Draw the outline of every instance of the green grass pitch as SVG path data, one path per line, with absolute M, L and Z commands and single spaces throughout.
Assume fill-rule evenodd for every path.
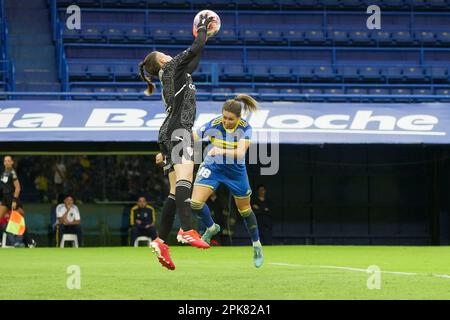
M 273 246 L 264 248 L 265 264 L 260 270 L 253 267 L 251 247 L 215 247 L 205 250 L 188 247 L 173 246 L 170 250 L 177 268 L 174 272 L 162 268 L 149 248 L 70 248 L 0 249 L 0 259 L 2 267 L 2 278 L 0 282 L 0 299 L 185 299 L 274 299 L 278 300 L 289 299 L 450 299 L 450 249 L 445 247 L 343 246 Z M 71 265 L 78 265 L 81 271 L 81 289 L 68 290 L 66 285 L 69 275 L 66 268 Z M 368 290 L 367 281 L 371 275 L 364 271 L 371 265 L 376 265 L 381 269 L 380 289 Z

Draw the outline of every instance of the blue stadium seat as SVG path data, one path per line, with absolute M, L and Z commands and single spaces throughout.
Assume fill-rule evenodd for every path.
M 113 67 L 113 73 L 116 80 L 122 80 L 136 78 L 137 76 L 133 71 L 133 66 L 128 64 L 118 64 Z
M 443 32 L 438 32 L 436 35 L 436 39 L 440 45 L 449 46 L 450 44 L 450 32 L 446 31 L 441 31 Z
M 314 67 L 306 66 L 294 66 L 292 70 L 293 75 L 298 77 L 301 81 L 311 81 L 314 79 L 313 68 Z
M 323 92 L 324 94 L 328 95 L 332 95 L 332 97 L 328 97 L 327 99 L 328 101 L 337 102 L 343 102 L 347 100 L 345 97 L 341 96 L 334 96 L 337 95 L 342 95 L 344 94 L 344 90 L 340 88 L 325 88 Z
M 433 10 L 439 9 L 443 9 L 448 8 L 450 4 L 448 1 L 444 0 L 429 0 L 427 1 L 431 9 L 435 9 Z
M 222 30 L 214 37 L 210 39 L 218 42 L 223 43 L 229 43 L 238 44 L 238 38 L 234 30 L 230 29 L 223 29 L 225 30 Z M 209 38 L 208 41 L 210 41 Z
M 389 95 L 390 93 L 389 89 L 383 88 L 371 88 L 368 93 L 372 95 Z
M 71 92 L 78 93 L 82 93 L 87 94 L 92 93 L 92 90 L 90 88 L 80 87 L 74 87 L 76 88 L 71 88 Z M 88 95 L 82 95 L 80 96 L 72 96 L 71 100 L 91 100 L 92 98 L 92 96 Z
M 427 68 L 427 73 L 431 78 L 433 81 L 438 82 L 448 82 L 449 80 L 448 68 L 444 67 L 429 67 L 431 68 Z
M 415 95 L 432 95 L 433 93 L 431 89 L 425 88 L 422 88 L 418 89 L 413 89 L 412 94 Z
M 142 28 L 132 27 L 134 28 L 129 28 L 125 30 L 125 35 L 128 41 L 131 42 L 135 42 L 140 43 L 138 42 L 143 42 L 147 41 L 147 36 L 143 28 Z
M 396 95 L 409 95 L 411 94 L 411 90 L 407 88 L 395 88 L 391 89 L 391 94 Z
M 403 80 L 402 68 L 400 67 L 386 67 L 388 68 L 383 68 L 381 69 L 382 73 L 383 76 L 389 80 L 387 81 L 393 82 L 391 81 L 397 82 Z
M 275 88 L 261 88 L 257 90 L 260 95 L 260 99 L 264 101 L 268 101 L 275 100 L 279 99 L 279 90 Z
M 123 30 L 111 27 L 103 31 L 104 36 L 106 37 L 108 41 L 113 42 L 122 42 L 126 40 L 124 34 Z
M 371 101 L 376 102 L 388 102 L 392 100 L 388 97 L 387 97 L 390 93 L 389 89 L 383 88 L 371 88 L 368 93 L 371 95 L 376 96 L 371 98 Z M 379 97 L 379 96 L 383 96 L 384 97 Z
M 303 43 L 304 41 L 304 35 L 303 31 L 295 30 L 288 30 L 290 31 L 285 31 L 283 34 L 285 38 L 289 43 L 294 45 Z
M 92 65 L 88 65 L 87 69 L 86 74 L 90 79 L 97 80 L 112 80 L 112 76 L 111 71 L 109 66 L 104 64 L 94 64 Z
M 126 93 L 124 94 L 131 93 L 136 93 L 136 94 L 140 92 L 138 89 L 134 88 L 122 87 L 118 87 L 116 90 L 117 93 Z M 139 100 L 139 97 L 136 95 L 128 96 L 122 95 L 124 96 L 119 96 L 119 100 Z
M 78 63 L 72 64 L 73 63 L 69 63 L 69 76 L 73 79 L 81 79 L 86 78 L 87 65 Z
M 305 94 L 318 95 L 323 94 L 323 90 L 319 88 L 303 88 L 302 91 L 303 94 Z
M 328 34 L 328 38 L 336 45 L 338 45 L 347 44 L 349 39 L 348 38 L 347 32 L 335 30 L 336 31 L 329 31 Z
M 139 8 L 145 8 L 147 4 L 147 0 L 121 0 L 121 3 L 120 3 L 122 7 Z
M 435 36 L 433 32 L 425 31 L 420 31 L 422 32 L 417 32 L 415 36 L 416 36 L 417 41 L 425 45 L 435 45 L 436 40 Z
M 98 87 L 93 89 L 94 93 L 113 93 L 115 92 L 115 88 L 111 87 Z M 96 96 L 97 101 L 98 100 L 108 100 L 115 99 L 115 96 L 113 95 L 100 95 Z
M 361 77 L 364 81 L 379 81 L 381 80 L 380 75 L 380 69 L 377 67 L 362 67 L 359 69 L 359 73 Z
M 279 1 L 275 0 L 258 0 L 255 2 L 257 5 L 258 9 L 273 10 L 279 9 Z
M 236 80 L 240 81 L 244 80 L 249 79 L 249 77 L 242 64 L 230 64 L 232 65 L 227 65 L 223 67 L 222 76 L 224 80 Z
M 150 32 L 151 36 L 155 42 L 163 42 L 165 43 L 170 42 L 172 41 L 172 37 L 170 33 L 167 29 L 163 29 L 157 28 L 159 29 L 151 30 Z
M 281 81 L 287 81 L 287 82 L 291 81 L 295 79 L 296 78 L 292 76 L 291 72 L 291 68 L 288 66 L 284 66 L 278 65 L 280 66 L 272 66 L 270 69 L 270 73 L 273 79 Z
M 450 96 L 450 89 L 436 89 L 435 94 L 437 95 Z
M 363 88 L 352 88 L 350 87 L 346 89 L 346 93 L 348 94 L 355 95 L 364 95 L 368 93 L 367 89 Z
M 380 45 L 388 45 L 392 44 L 392 40 L 391 33 L 386 31 L 376 31 L 372 33 L 372 38 L 374 41 Z
M 178 29 L 173 31 L 172 35 L 176 42 L 187 42 L 191 43 L 194 39 L 194 37 L 192 33 L 192 30 L 186 29 Z
M 356 45 L 371 45 L 372 43 L 372 41 L 367 31 L 353 31 L 349 33 L 349 38 L 352 43 Z
M 392 33 L 392 38 L 395 43 L 401 45 L 410 45 L 414 44 L 414 41 L 412 36 L 410 32 L 408 31 L 397 31 Z
M 282 35 L 280 31 L 270 30 L 266 30 L 261 33 L 261 38 L 265 43 L 270 44 L 283 44 L 283 40 L 284 42 Z
M 280 90 L 280 94 L 287 95 L 296 95 L 301 94 L 301 93 L 300 89 L 296 88 L 281 88 Z
M 411 90 L 407 88 L 395 88 L 391 90 L 391 94 L 394 95 L 411 95 Z M 410 102 L 411 100 L 411 98 L 407 97 L 398 97 L 393 99 L 395 100 L 393 101 L 400 102 Z
M 342 79 L 345 81 L 358 81 L 360 78 L 357 67 L 348 66 L 344 66 L 342 67 L 338 67 L 337 70 L 337 75 Z
M 218 88 L 213 88 L 212 90 L 213 100 L 222 100 L 227 99 L 233 95 L 232 90 L 229 88 L 220 87 Z
M 65 28 L 64 29 L 63 37 L 65 42 L 78 42 L 82 40 L 81 35 L 81 31 L 76 29 L 72 30 Z
M 90 27 L 87 28 L 82 30 L 82 37 L 84 41 L 93 42 L 104 42 L 105 40 L 101 32 L 98 28 Z
M 305 31 L 304 37 L 305 41 L 306 41 L 311 44 L 323 44 L 326 42 L 326 38 L 323 32 L 319 30 L 311 30 L 306 32 Z
M 342 0 L 340 1 L 343 7 L 347 7 L 358 8 L 363 7 L 367 8 L 368 7 L 364 5 L 363 1 L 359 0 Z
M 254 80 L 263 80 L 267 81 L 271 78 L 270 77 L 269 67 L 265 65 L 254 65 L 250 67 L 250 72 Z
M 425 77 L 423 69 L 420 67 L 406 67 L 404 68 L 403 69 L 403 74 L 406 80 L 411 81 L 422 82 L 427 81 L 428 78 Z
M 261 43 L 262 41 L 259 32 L 258 32 L 254 30 L 246 29 L 247 30 L 243 30 L 240 32 L 240 36 L 245 43 Z
M 255 95 L 257 93 L 257 89 L 250 87 L 236 87 L 234 88 L 233 89 L 233 93 L 238 94 L 244 94 Z
M 335 79 L 336 76 L 334 71 L 332 67 L 323 65 L 324 66 L 315 67 L 314 70 L 314 75 L 316 79 L 321 80 L 331 80 Z

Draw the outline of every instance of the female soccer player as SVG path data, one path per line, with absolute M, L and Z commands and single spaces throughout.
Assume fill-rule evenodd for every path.
M 213 21 L 213 17 L 201 16 L 197 29 L 197 36 L 191 47 L 179 54 L 173 58 L 158 51 L 151 52 L 139 65 L 141 78 L 149 85 L 145 93 L 149 95 L 153 93 L 155 88 L 150 77 L 146 76 L 145 72 L 160 79 L 162 91 L 162 97 L 165 104 L 167 116 L 160 129 L 158 141 L 165 164 L 164 168 L 165 172 L 175 171 L 176 182 L 175 193 L 175 200 L 181 224 L 177 237 L 179 242 L 187 243 L 200 248 L 209 248 L 208 244 L 202 240 L 198 232 L 192 229 L 191 218 L 190 197 L 192 185 L 194 164 L 193 159 L 193 149 L 192 128 L 195 118 L 196 111 L 195 88 L 191 75 L 198 66 L 201 54 L 206 42 L 206 33 L 208 25 Z M 162 257 L 158 252 L 163 242 L 158 238 L 154 247 L 161 261 Z
M 1 180 L 0 215 L 0 219 L 9 211 L 15 211 L 19 212 L 24 217 L 24 211 L 20 202 L 19 199 L 21 188 L 17 175 L 13 167 L 14 163 L 12 156 L 8 155 L 4 157 L 4 167 L 5 169 L 1 176 Z M 29 247 L 35 247 L 36 243 L 30 236 L 26 228 L 23 238 L 25 244 Z
M 221 183 L 228 187 L 234 197 L 239 212 L 243 219 L 252 241 L 254 253 L 254 264 L 258 269 L 263 263 L 263 256 L 256 217 L 250 205 L 251 190 L 245 164 L 245 155 L 250 145 L 252 129 L 248 122 L 241 118 L 243 110 L 256 111 L 258 107 L 257 102 L 248 95 L 241 94 L 236 97 L 225 102 L 222 109 L 222 115 L 209 122 L 194 133 L 196 139 L 203 139 L 208 137 L 213 146 L 208 152 L 198 171 L 194 185 L 191 203 L 193 211 L 199 215 L 207 228 L 201 239 L 209 243 L 212 237 L 220 231 L 220 226 L 214 223 L 206 202 L 213 192 L 218 188 Z

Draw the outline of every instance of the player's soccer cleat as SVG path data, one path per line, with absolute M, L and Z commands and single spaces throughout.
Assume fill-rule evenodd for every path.
M 262 247 L 258 246 L 254 246 L 253 248 L 254 252 L 254 256 L 253 258 L 255 267 L 258 268 L 262 266 L 264 259 L 263 253 L 262 251 Z
M 209 244 L 202 240 L 200 236 L 196 230 L 183 231 L 181 228 L 178 233 L 177 238 L 178 242 L 180 242 L 184 244 L 189 244 L 192 246 L 199 248 L 206 249 L 210 248 Z
M 203 234 L 201 239 L 207 243 L 210 244 L 212 237 L 219 233 L 221 229 L 219 224 L 214 224 L 214 230 L 212 231 L 209 230 L 209 228 L 207 228 L 204 234 Z
M 158 238 L 156 239 L 150 243 L 151 249 L 152 247 L 152 252 L 156 253 L 157 257 L 159 261 L 162 265 L 163 266 L 170 270 L 174 270 L 175 266 L 170 256 L 169 251 L 169 246 L 165 244 L 164 243 L 161 239 Z

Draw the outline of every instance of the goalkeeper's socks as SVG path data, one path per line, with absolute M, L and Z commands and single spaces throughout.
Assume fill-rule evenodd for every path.
M 257 221 L 256 217 L 254 213 L 250 207 L 244 210 L 239 210 L 239 212 L 243 218 L 244 222 L 245 225 L 252 240 L 252 242 L 259 242 L 260 238 L 259 237 L 259 233 Z
M 207 204 L 195 201 L 196 200 L 191 200 L 191 205 L 192 211 L 198 215 L 202 221 L 206 228 L 207 228 L 211 231 L 214 230 L 214 222 L 211 216 L 210 210 Z
M 168 237 L 172 228 L 174 222 L 176 211 L 176 199 L 174 194 L 169 194 L 169 195 L 164 202 L 162 213 L 161 223 L 159 235 L 161 239 L 163 239 L 167 240 Z
M 192 211 L 191 208 L 191 192 L 192 184 L 190 181 L 181 179 L 176 182 L 176 190 L 175 194 L 176 202 L 176 208 L 178 212 L 180 220 L 181 228 L 187 231 L 192 229 L 191 216 Z

